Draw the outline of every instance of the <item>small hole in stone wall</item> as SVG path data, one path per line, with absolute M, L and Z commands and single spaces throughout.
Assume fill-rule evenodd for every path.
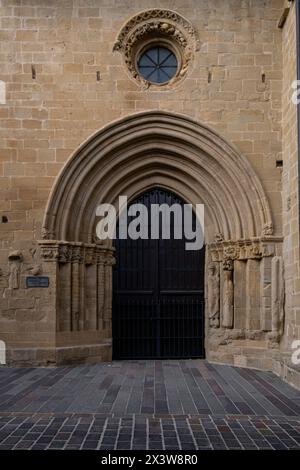
M 36 79 L 36 70 L 33 64 L 31 67 L 32 77 L 32 79 Z
M 2 216 L 1 219 L 2 223 L 7 223 L 8 221 L 8 220 L 7 216 Z
M 97 71 L 96 73 L 97 81 L 100 81 L 101 78 L 100 71 Z
M 211 83 L 212 79 L 212 73 L 210 70 L 208 73 L 208 83 Z
M 276 163 L 276 167 L 278 168 L 282 168 L 283 166 L 283 160 L 277 160 Z
M 264 72 L 262 75 L 262 83 L 265 83 L 266 81 L 266 76 Z

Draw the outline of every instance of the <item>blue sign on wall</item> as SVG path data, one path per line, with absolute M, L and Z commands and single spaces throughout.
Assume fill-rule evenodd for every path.
M 26 287 L 29 288 L 48 288 L 49 286 L 49 277 L 43 276 L 37 276 L 39 277 L 33 276 L 29 276 L 27 277 L 26 278 Z

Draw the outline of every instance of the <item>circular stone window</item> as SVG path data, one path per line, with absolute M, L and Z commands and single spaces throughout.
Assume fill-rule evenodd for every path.
M 132 78 L 142 85 L 143 89 L 151 88 L 155 90 L 160 87 L 169 90 L 178 82 L 184 78 L 189 70 L 196 52 L 200 46 L 198 36 L 192 24 L 186 19 L 174 11 L 162 9 L 149 9 L 141 12 L 129 19 L 124 25 L 120 31 L 113 48 L 114 51 L 118 51 L 122 53 L 125 65 Z
M 168 82 L 176 75 L 178 68 L 178 62 L 175 54 L 169 49 L 160 45 L 155 47 L 151 47 L 142 53 L 138 61 L 138 70 L 145 80 L 151 83 L 158 84 L 164 84 Z

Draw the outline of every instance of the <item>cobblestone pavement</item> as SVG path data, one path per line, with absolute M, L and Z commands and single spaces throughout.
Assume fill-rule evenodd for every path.
M 235 449 L 300 449 L 300 392 L 292 388 L 271 373 L 211 364 L 198 360 L 166 361 L 127 361 L 71 367 L 49 368 L 0 368 L 0 449 L 151 449 L 155 450 Z

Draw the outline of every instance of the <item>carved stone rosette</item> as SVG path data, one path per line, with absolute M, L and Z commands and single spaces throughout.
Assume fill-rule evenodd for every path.
M 199 42 L 194 28 L 190 22 L 176 12 L 170 10 L 158 9 L 151 9 L 140 13 L 129 20 L 122 28 L 114 45 L 113 51 L 120 51 L 123 55 L 125 64 L 131 76 L 145 87 L 154 86 L 140 75 L 137 69 L 137 60 L 140 50 L 144 48 L 147 44 L 164 44 L 170 46 L 179 60 L 179 68 L 177 74 L 168 84 L 171 84 L 184 77 L 193 58 L 195 52 L 199 46 Z

